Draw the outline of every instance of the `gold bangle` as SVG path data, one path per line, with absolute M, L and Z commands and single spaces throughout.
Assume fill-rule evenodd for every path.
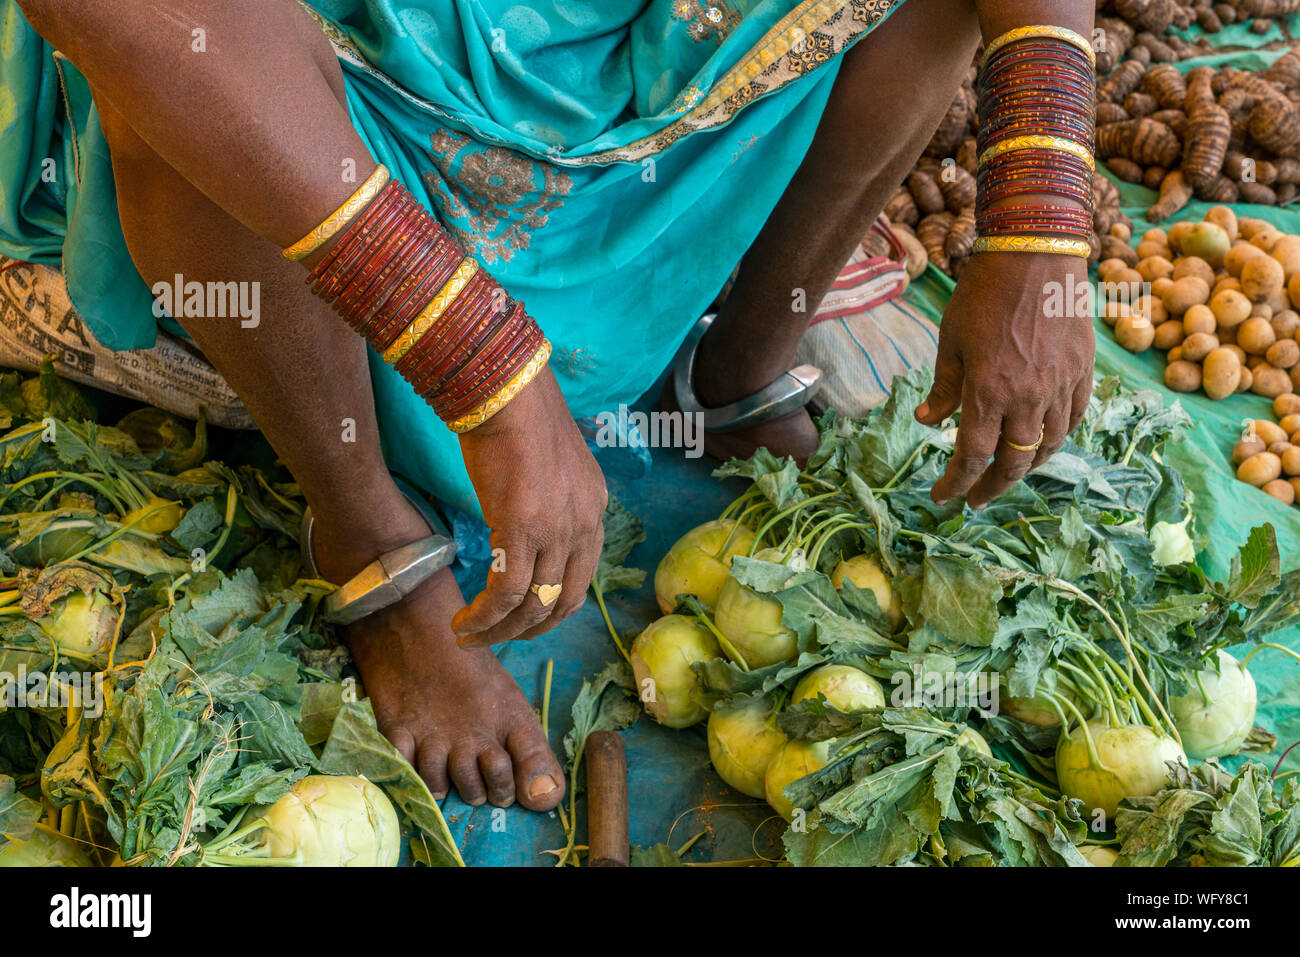
M 1091 253 L 1091 245 L 1088 241 L 1032 236 L 989 236 L 977 238 L 973 245 L 971 253 L 990 252 L 1011 252 L 1044 253 L 1078 256 L 1086 259 Z
M 1096 67 L 1096 54 L 1090 42 L 1079 33 L 1064 27 L 1044 25 L 1037 25 L 1014 29 L 996 38 L 987 45 L 981 67 L 998 51 L 1010 44 L 1023 39 L 1038 37 L 1062 40 L 1085 52 L 1092 66 Z
M 431 328 L 456 299 L 479 269 L 479 264 L 473 257 L 465 256 L 451 277 L 381 356 L 385 362 L 392 365 L 400 361 Z
M 551 353 L 551 344 L 545 338 L 541 346 L 525 366 L 521 369 L 496 393 L 481 405 L 472 411 L 447 423 L 448 427 L 454 432 L 459 433 L 467 432 L 483 424 L 499 412 L 527 386 L 540 372 L 546 365 Z
M 282 250 L 282 256 L 291 261 L 299 261 L 312 253 L 331 238 L 352 220 L 359 211 L 387 185 L 391 174 L 381 163 L 351 196 L 319 225 L 300 240 Z
M 1083 161 L 1091 172 L 1095 172 L 1095 160 L 1091 150 L 1068 138 L 1037 134 L 1031 134 L 1014 137 L 990 146 L 978 159 L 978 164 L 981 168 L 992 159 L 1010 152 L 1026 149 L 1048 149 L 1067 153 Z

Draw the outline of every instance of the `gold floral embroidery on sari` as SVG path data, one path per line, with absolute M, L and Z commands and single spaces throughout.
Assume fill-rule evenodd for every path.
M 676 19 L 689 22 L 687 29 L 692 38 L 698 42 L 704 42 L 712 38 L 720 45 L 735 27 L 740 24 L 742 18 L 739 12 L 731 9 L 723 0 L 676 0 L 673 4 L 673 15 Z
M 469 137 L 440 128 L 432 134 L 429 155 L 441 177 L 428 172 L 423 178 L 447 228 L 468 248 L 476 249 L 484 264 L 511 260 L 516 252 L 529 248 L 532 233 L 548 225 L 549 214 L 560 208 L 573 187 L 572 177 L 550 165 L 501 147 L 485 147 Z

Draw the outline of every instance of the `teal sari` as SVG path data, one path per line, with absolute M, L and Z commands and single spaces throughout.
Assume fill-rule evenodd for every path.
M 574 415 L 581 418 L 634 401 L 653 384 L 756 236 L 807 151 L 846 49 L 884 21 L 903 0 L 346 0 L 315 0 L 305 5 L 335 47 L 344 69 L 350 115 L 371 153 L 433 210 L 537 319 L 554 345 L 553 367 Z M 12 0 L 0 0 L 0 253 L 63 267 L 73 303 L 101 342 L 120 349 L 149 347 L 157 330 L 149 292 L 130 264 L 117 219 L 109 159 L 84 79 L 31 31 Z M 372 354 L 372 376 L 389 465 L 442 500 L 476 516 L 480 512 L 454 437 L 394 371 Z

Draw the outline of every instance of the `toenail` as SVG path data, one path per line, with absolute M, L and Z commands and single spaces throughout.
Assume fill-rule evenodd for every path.
M 531 783 L 529 793 L 531 798 L 535 799 L 544 797 L 555 791 L 558 787 L 556 780 L 550 775 L 542 775 L 537 778 Z

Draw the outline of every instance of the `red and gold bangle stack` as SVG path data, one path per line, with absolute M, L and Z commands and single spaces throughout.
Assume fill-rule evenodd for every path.
M 1095 136 L 1095 56 L 1087 39 L 1072 31 L 1052 26 L 1030 26 L 1006 33 L 989 44 L 980 73 L 976 240 L 974 251 L 1048 252 L 1088 257 L 1092 232 L 1093 147 Z M 1014 197 L 1034 197 L 1034 205 L 1015 205 Z M 1041 202 L 1042 196 L 1057 197 L 1075 205 Z
M 308 277 L 313 291 L 328 301 L 433 407 L 453 431 L 466 432 L 491 418 L 536 377 L 549 359 L 550 345 L 535 322 L 424 208 L 381 168 L 323 224 L 284 252 L 288 258 L 301 259 L 339 233 L 343 234 Z M 354 201 L 368 193 L 368 202 Z

